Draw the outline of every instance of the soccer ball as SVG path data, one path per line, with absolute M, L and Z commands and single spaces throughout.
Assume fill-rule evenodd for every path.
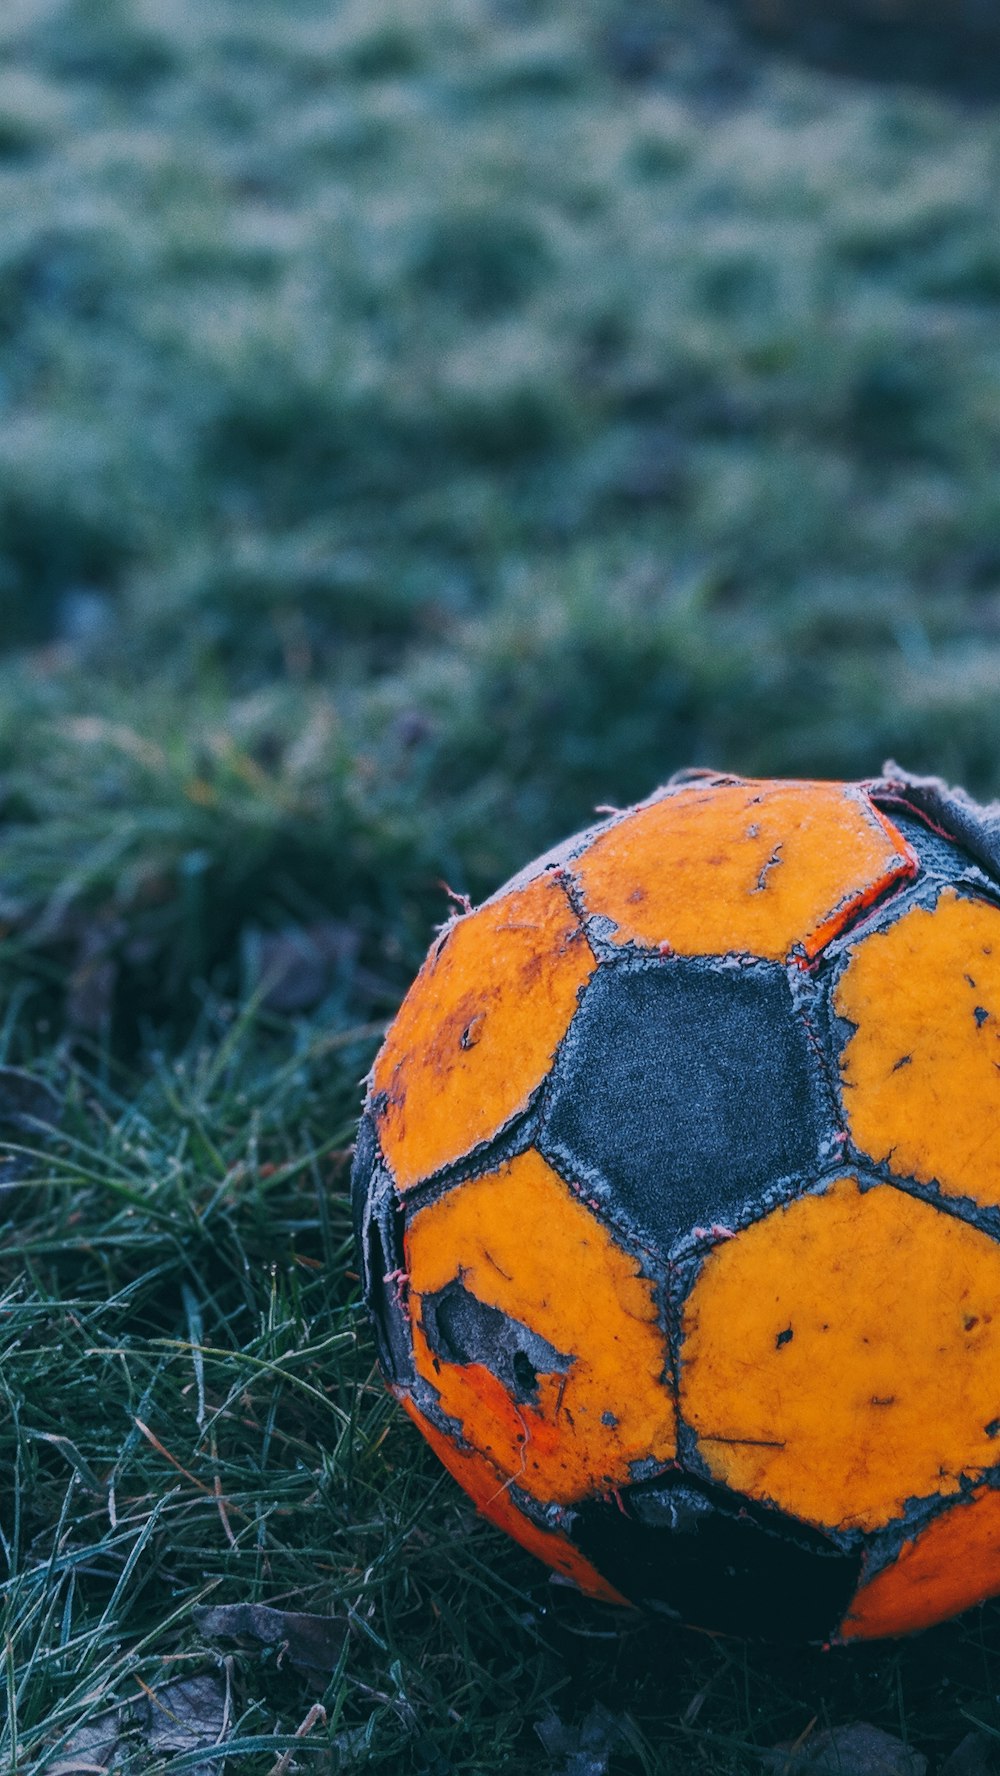
M 440 932 L 373 1065 L 352 1180 L 364 1288 L 388 1385 L 485 1516 L 589 1594 L 727 1633 L 826 1641 L 902 1634 L 938 1621 L 1000 1591 L 1000 814 L 889 765 L 882 779 L 864 784 L 764 781 L 692 772 L 561 846 Z

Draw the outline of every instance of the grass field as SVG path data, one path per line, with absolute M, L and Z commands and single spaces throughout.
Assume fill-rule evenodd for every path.
M 105 1764 L 132 1771 L 210 1769 L 175 1684 L 205 1676 L 232 1772 L 346 1769 L 536 1772 L 569 1768 L 534 1732 L 553 1710 L 572 1729 L 598 1698 L 622 1723 L 611 1774 L 757 1771 L 761 1750 L 820 1725 L 868 1720 L 906 1739 L 938 1768 L 974 1723 L 1000 1733 L 1000 1612 L 992 1608 L 904 1647 L 791 1654 L 636 1626 L 575 1598 L 479 1522 L 381 1392 L 356 1294 L 345 1191 L 362 1074 L 453 890 L 477 897 L 604 802 L 628 802 L 688 762 L 753 772 L 874 774 L 887 753 L 992 794 L 1000 781 L 1000 110 L 769 60 L 700 0 L 172 0 L 6 0 L 0 15 L 0 970 L 0 1061 L 49 1082 L 28 1134 L 15 1080 L 0 1074 L 0 1135 L 14 1152 L 0 1173 L 0 1566 L 7 1698 L 0 1762 L 18 1776 Z M 335 1616 L 347 1629 L 321 1672 L 258 1638 L 209 1638 L 198 1607 L 243 1603 Z

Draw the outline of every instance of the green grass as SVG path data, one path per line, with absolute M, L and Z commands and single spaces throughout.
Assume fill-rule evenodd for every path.
M 706 0 L 327 3 L 305 0 L 6 0 L 0 32 L 0 1063 L 38 1070 L 65 1100 L 62 1126 L 0 1199 L 0 1579 L 8 1704 L 0 1762 L 19 1776 L 55 1772 L 86 1721 L 227 1656 L 236 1734 L 229 1770 L 269 1772 L 318 1698 L 328 1714 L 296 1752 L 297 1767 L 536 1772 L 546 1763 L 532 1726 L 552 1708 L 578 1721 L 597 1697 L 627 1722 L 612 1774 L 752 1771 L 756 1750 L 820 1724 L 869 1718 L 940 1760 L 976 1719 L 997 1727 L 1000 1614 L 990 1609 L 905 1647 L 781 1654 L 636 1626 L 575 1598 L 476 1519 L 381 1391 L 357 1297 L 344 1192 L 362 1075 L 453 891 L 478 897 L 605 802 L 628 802 L 684 763 L 756 772 L 874 774 L 888 752 L 990 795 L 1000 790 L 1000 112 L 941 95 L 835 78 L 748 49 Z M 205 1599 L 335 1613 L 351 1623 L 343 1660 L 322 1695 L 274 1650 L 209 1646 L 191 1613 Z M 295 1011 L 281 1011 L 257 964 L 264 938 L 332 922 L 334 947 Z M 130 1768 L 164 1768 L 133 1733 Z
M 782 1654 L 636 1624 L 547 1583 L 540 1569 L 484 1526 L 434 1464 L 372 1376 L 370 1346 L 357 1306 L 344 1182 L 354 1114 L 354 1080 L 372 1046 L 365 1032 L 278 1031 L 269 1019 L 213 1002 L 180 1058 L 151 1057 L 143 1087 L 68 1056 L 52 1074 L 66 1098 L 65 1122 L 9 1205 L 14 1228 L 0 1276 L 4 1609 L 10 1713 L 0 1729 L 5 1768 L 42 1772 L 64 1762 L 66 1738 L 113 1707 L 186 1672 L 213 1669 L 215 1654 L 191 1625 L 197 1603 L 254 1601 L 342 1616 L 351 1624 L 343 1661 L 323 1690 L 269 1651 L 236 1653 L 232 1673 L 236 1769 L 266 1772 L 318 1696 L 329 1717 L 301 1768 L 328 1768 L 329 1740 L 349 1733 L 352 1765 L 437 1771 L 544 1768 L 531 1726 L 553 1707 L 572 1722 L 598 1698 L 626 1721 L 616 1771 L 755 1769 L 752 1749 L 797 1736 L 811 1721 L 875 1720 L 935 1756 L 950 1750 L 974 1720 L 995 1726 L 1000 1619 L 990 1610 L 904 1647 Z M 158 1768 L 136 1743 L 132 1769 Z

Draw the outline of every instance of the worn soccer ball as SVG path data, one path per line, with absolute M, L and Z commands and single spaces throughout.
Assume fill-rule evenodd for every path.
M 453 919 L 436 939 L 373 1067 L 354 1168 L 355 1211 L 366 1296 L 388 1385 L 485 1516 L 588 1593 L 722 1632 L 825 1641 L 907 1634 L 1000 1592 L 1000 815 L 939 784 L 888 768 L 874 783 L 755 781 L 692 772 L 537 861 L 480 907 Z

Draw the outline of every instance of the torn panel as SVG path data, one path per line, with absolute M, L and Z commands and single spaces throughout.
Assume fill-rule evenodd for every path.
M 540 1377 L 567 1373 L 573 1360 L 520 1321 L 478 1299 L 458 1277 L 440 1291 L 422 1296 L 420 1310 L 421 1327 L 433 1356 L 457 1365 L 480 1364 L 489 1370 L 517 1403 L 538 1402 Z
M 442 1412 L 461 1426 L 463 1437 L 529 1494 L 545 1504 L 569 1502 L 596 1488 L 628 1481 L 631 1462 L 650 1455 L 663 1465 L 675 1454 L 675 1410 L 667 1344 L 656 1286 L 635 1255 L 624 1248 L 535 1150 L 527 1150 L 489 1174 L 465 1184 L 411 1215 L 406 1233 L 417 1374 L 434 1390 Z M 432 1310 L 428 1326 L 423 1305 L 453 1287 L 458 1278 L 466 1294 L 539 1340 L 523 1347 L 536 1377 L 526 1398 L 527 1372 L 514 1373 L 515 1349 L 503 1360 L 504 1380 L 494 1349 L 481 1361 L 450 1361 L 441 1354 L 448 1331 Z M 456 1326 L 454 1314 L 450 1328 L 464 1357 L 463 1336 L 478 1340 L 486 1324 Z M 559 1362 L 548 1372 L 533 1361 L 531 1352 L 552 1351 Z

